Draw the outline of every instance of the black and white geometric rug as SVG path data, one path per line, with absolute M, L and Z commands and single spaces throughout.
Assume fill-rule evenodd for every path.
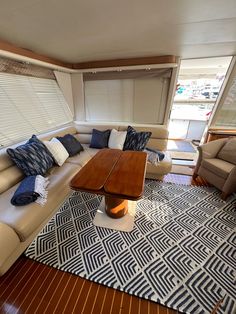
M 110 287 L 144 298 L 157 302 L 185 313 L 210 313 L 216 303 L 224 298 L 219 313 L 234 313 L 236 306 L 236 213 L 235 205 L 236 195 L 231 196 L 226 203 L 220 199 L 220 194 L 215 188 L 186 186 L 147 180 L 143 199 L 138 201 L 135 218 L 135 226 L 132 232 L 128 233 L 94 226 L 92 222 L 102 197 L 86 193 L 74 192 L 64 203 L 55 215 L 25 252 L 28 257 L 61 270 L 69 272 Z

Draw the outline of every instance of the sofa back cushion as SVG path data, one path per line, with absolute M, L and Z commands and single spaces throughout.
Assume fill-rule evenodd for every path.
M 236 138 L 229 138 L 229 139 L 221 149 L 218 154 L 217 157 L 218 158 L 228 162 L 236 165 Z
M 97 130 L 104 131 L 108 129 L 115 129 L 119 131 L 127 131 L 129 123 L 121 123 L 123 124 L 115 123 L 101 123 L 83 122 L 79 122 L 75 124 L 77 131 L 76 137 L 81 143 L 86 144 L 90 144 L 92 135 L 93 128 L 96 128 Z M 151 132 L 152 134 L 147 144 L 147 147 L 155 149 L 162 151 L 165 151 L 167 148 L 168 134 L 168 130 L 166 126 L 160 125 L 152 125 L 136 124 L 132 124 L 132 128 L 133 126 L 137 132 Z
M 5 169 L 0 171 L 0 194 L 4 192 L 22 180 L 25 176 L 22 170 L 20 169 L 15 165 L 13 166 L 11 166 Z

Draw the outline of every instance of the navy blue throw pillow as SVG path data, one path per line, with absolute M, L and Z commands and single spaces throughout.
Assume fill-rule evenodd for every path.
M 127 134 L 123 150 L 130 150 L 139 151 L 143 151 L 146 146 L 148 141 L 151 136 L 152 133 L 150 132 L 138 132 L 133 128 L 130 126 L 128 126 L 127 130 Z
M 43 143 L 34 135 L 24 144 L 19 146 L 14 149 L 10 148 L 7 149 L 7 153 L 17 166 L 24 172 L 26 176 L 43 175 L 53 166 L 54 160 L 51 154 Z
M 92 140 L 91 138 L 90 148 L 94 148 L 101 149 L 107 147 L 108 147 L 108 143 L 110 135 L 111 130 L 100 131 L 96 129 L 93 129 L 92 134 Z
M 70 134 L 66 134 L 65 136 L 61 137 L 57 137 L 57 138 L 63 145 L 67 151 L 70 157 L 71 157 L 79 153 L 84 150 L 82 146 L 78 140 L 72 135 Z

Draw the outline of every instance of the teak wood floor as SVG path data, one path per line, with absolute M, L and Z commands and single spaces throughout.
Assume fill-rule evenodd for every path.
M 0 313 L 18 314 L 29 313 L 69 313 L 82 313 L 87 314 L 94 313 L 98 314 L 101 313 L 122 314 L 127 313 L 132 314 L 176 314 L 178 312 L 151 301 L 145 300 L 114 289 L 103 286 L 68 273 L 57 270 L 29 259 L 22 255 L 15 263 L 5 275 L 0 278 Z M 190 176 L 188 176 L 170 174 L 165 177 L 165 182 L 170 182 L 180 184 L 207 185 L 204 181 L 199 178 L 194 182 Z

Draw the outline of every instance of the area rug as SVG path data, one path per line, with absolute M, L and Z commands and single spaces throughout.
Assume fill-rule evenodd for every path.
M 85 193 L 75 192 L 65 201 L 56 214 L 28 248 L 25 253 L 28 257 L 61 270 L 69 272 L 95 282 L 124 291 L 132 295 L 148 299 L 185 313 L 209 313 L 218 302 L 223 299 L 218 313 L 234 313 L 236 306 L 236 291 L 235 287 L 236 269 L 236 212 L 235 207 L 236 195 L 233 195 L 225 202 L 220 199 L 220 193 L 214 188 L 186 186 L 147 180 L 143 199 L 137 202 L 134 229 L 129 233 L 93 226 L 93 219 L 103 197 Z

